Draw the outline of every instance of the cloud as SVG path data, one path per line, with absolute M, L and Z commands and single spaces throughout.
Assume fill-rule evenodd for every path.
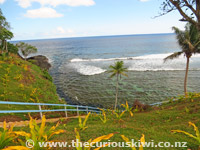
M 30 6 L 31 6 L 31 1 L 29 0 L 15 0 L 19 3 L 17 4 L 23 8 L 26 8 Z
M 3 4 L 5 1 L 6 0 L 0 0 L 0 4 Z
M 43 8 L 36 9 L 28 10 L 24 16 L 30 18 L 56 18 L 64 16 L 62 15 L 64 14 L 60 14 L 56 12 L 57 11 L 51 8 L 45 7 L 41 7 Z
M 30 7 L 33 2 L 35 2 L 39 3 L 43 6 L 51 6 L 55 7 L 59 5 L 66 5 L 74 7 L 77 6 L 90 6 L 95 5 L 95 4 L 94 0 L 16 0 L 21 7 L 25 8 Z
M 66 29 L 62 27 L 58 26 L 60 27 L 57 27 L 51 31 L 45 32 L 40 35 L 41 36 L 47 38 L 56 38 L 71 37 L 75 37 L 76 35 L 74 31 L 75 30 L 70 29 Z
M 62 27 L 57 27 L 56 29 L 51 32 L 51 33 L 57 37 L 63 36 L 67 37 L 71 36 L 69 37 L 74 36 L 74 31 L 71 29 L 65 29 Z

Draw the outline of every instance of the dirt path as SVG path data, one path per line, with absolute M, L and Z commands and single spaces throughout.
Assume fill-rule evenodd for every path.
M 22 127 L 30 125 L 29 124 L 29 120 L 25 121 L 21 121 L 17 122 L 18 121 L 14 122 L 9 122 L 7 123 L 7 127 L 9 127 L 14 124 L 14 127 Z M 71 116 L 73 117 L 69 117 L 65 118 L 67 117 L 57 118 L 46 119 L 46 123 L 50 123 L 57 122 L 61 119 L 63 120 L 67 120 L 73 118 L 78 118 L 78 116 Z M 5 123 L 1 122 L 0 123 L 0 128 L 3 128 L 3 124 Z M 36 120 L 37 125 L 38 124 L 42 122 L 41 120 Z M 81 118 L 85 118 L 85 116 L 81 116 Z

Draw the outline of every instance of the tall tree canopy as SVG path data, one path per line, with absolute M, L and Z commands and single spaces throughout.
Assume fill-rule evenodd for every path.
M 162 12 L 161 15 L 164 15 L 172 11 L 177 10 L 178 10 L 182 17 L 183 18 L 179 20 L 181 21 L 185 21 L 189 22 L 197 27 L 197 28 L 200 33 L 200 0 L 165 0 L 162 4 L 161 8 Z
M 7 40 L 8 40 L 12 39 L 14 35 L 13 34 L 10 30 L 10 26 L 8 22 L 6 20 L 5 16 L 3 16 L 3 14 L 0 8 L 0 33 L 1 47 L 2 50 L 6 50 L 7 52 Z

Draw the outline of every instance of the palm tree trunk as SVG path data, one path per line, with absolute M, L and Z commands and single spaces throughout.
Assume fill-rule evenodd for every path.
M 118 98 L 118 85 L 119 79 L 119 75 L 117 73 L 117 77 L 116 88 L 116 93 L 115 106 L 114 110 L 116 110 Z
M 184 91 L 186 97 L 187 95 L 187 81 L 189 68 L 189 63 L 190 57 L 187 57 L 186 71 L 185 74 L 184 87 Z

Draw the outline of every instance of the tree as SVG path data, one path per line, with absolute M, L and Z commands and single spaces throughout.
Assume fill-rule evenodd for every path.
M 18 47 L 25 59 L 26 60 L 28 55 L 33 54 L 31 53 L 36 53 L 37 52 L 37 48 L 36 47 L 29 44 L 22 42 L 20 42 L 15 45 Z
M 2 47 L 2 51 L 6 50 L 4 51 L 8 52 L 7 44 L 7 40 L 9 40 L 13 38 L 13 33 L 10 31 L 4 28 L 2 28 L 2 30 L 0 32 L 0 37 L 2 44 L 1 42 Z
M 200 0 L 165 0 L 162 4 L 161 9 L 163 13 L 159 14 L 162 15 L 164 15 L 175 10 L 178 10 L 181 16 L 184 17 L 179 21 L 186 21 L 194 25 L 198 30 L 200 34 Z
M 7 45 L 8 49 L 7 47 L 9 53 L 18 54 L 18 47 L 17 46 L 13 44 L 8 42 Z
M 8 22 L 7 22 L 5 17 L 4 17 L 2 12 L 0 8 L 0 33 L 1 47 L 3 52 L 5 50 L 7 53 L 7 40 L 11 40 L 9 39 L 13 38 L 14 35 L 13 34 L 10 30 L 10 26 Z
M 200 39 L 196 26 L 193 25 L 193 24 L 188 23 L 185 27 L 185 31 L 181 31 L 181 30 L 175 27 L 173 27 L 174 32 L 175 30 L 176 37 L 180 46 L 182 49 L 182 51 L 173 53 L 173 54 L 165 58 L 164 61 L 167 61 L 169 59 L 173 59 L 178 57 L 182 54 L 184 54 L 187 59 L 185 75 L 184 86 L 184 92 L 186 97 L 187 95 L 187 82 L 189 66 L 189 62 L 192 55 L 196 53 L 200 53 L 199 49 L 200 49 Z
M 128 71 L 127 68 L 124 67 L 124 62 L 122 61 L 117 61 L 113 67 L 111 64 L 109 68 L 112 69 L 108 71 L 111 73 L 112 73 L 110 77 L 111 77 L 111 78 L 115 76 L 117 77 L 116 86 L 116 97 L 114 109 L 116 110 L 118 99 L 118 90 L 119 80 L 119 76 L 121 79 L 121 75 L 127 76 L 128 78 L 128 75 L 123 72 L 127 72 Z

